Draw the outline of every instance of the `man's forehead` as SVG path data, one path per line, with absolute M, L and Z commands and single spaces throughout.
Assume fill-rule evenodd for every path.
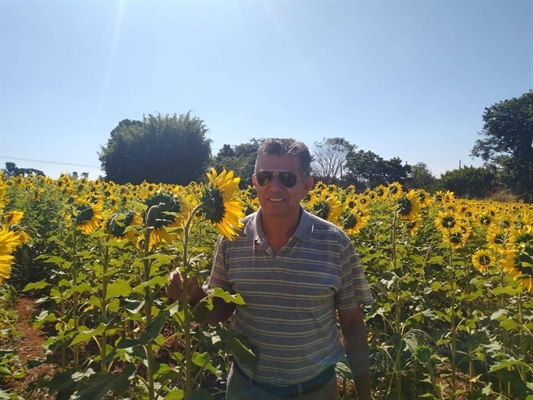
M 291 166 L 299 169 L 299 160 L 298 156 L 290 154 L 279 155 L 273 154 L 264 154 L 258 158 L 258 166 L 260 167 L 263 165 L 272 165 Z M 258 169 L 264 169 L 263 167 Z

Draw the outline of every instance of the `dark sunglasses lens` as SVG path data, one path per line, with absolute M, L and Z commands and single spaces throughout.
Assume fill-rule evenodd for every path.
M 278 174 L 278 178 L 282 184 L 288 188 L 292 188 L 296 184 L 297 180 L 297 175 L 293 172 L 279 172 Z
M 256 174 L 257 181 L 260 186 L 267 186 L 272 182 L 273 178 L 273 172 L 271 171 L 261 171 Z

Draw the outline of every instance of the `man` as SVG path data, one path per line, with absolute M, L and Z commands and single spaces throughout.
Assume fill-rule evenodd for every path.
M 235 306 L 215 297 L 213 310 L 206 317 L 207 322 L 214 323 L 227 320 L 234 313 L 233 324 L 236 331 L 247 336 L 258 357 L 258 364 L 255 370 L 236 359 L 229 373 L 226 400 L 288 399 L 321 400 L 334 400 L 339 398 L 334 367 L 346 352 L 349 361 L 359 399 L 366 400 L 371 398 L 370 387 L 369 354 L 364 321 L 360 306 L 372 304 L 372 298 L 357 254 L 350 240 L 338 227 L 303 210 L 300 203 L 312 187 L 311 156 L 305 144 L 291 139 L 266 139 L 259 148 L 252 182 L 257 191 L 260 209 L 244 219 L 244 228 L 232 242 L 222 238 L 218 240 L 213 268 L 208 284 L 243 296 L 246 306 Z M 172 272 L 167 292 L 171 298 L 180 299 L 183 284 L 179 272 Z M 191 281 L 189 302 L 196 303 L 207 295 L 194 277 Z M 342 333 L 342 339 L 337 330 L 337 313 Z

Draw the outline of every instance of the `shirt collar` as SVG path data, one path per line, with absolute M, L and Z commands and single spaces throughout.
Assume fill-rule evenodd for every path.
M 261 241 L 267 238 L 263 229 L 261 221 L 262 212 L 262 208 L 259 208 L 258 211 L 250 215 L 244 219 L 244 234 L 249 237 L 257 241 Z M 300 239 L 306 239 L 310 238 L 314 226 L 311 214 L 309 213 L 300 206 L 300 210 L 301 214 L 299 222 L 293 236 Z

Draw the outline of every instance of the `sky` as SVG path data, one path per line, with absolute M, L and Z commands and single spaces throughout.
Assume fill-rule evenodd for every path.
M 463 166 L 482 166 L 482 161 L 469 155 L 482 129 L 484 108 L 533 90 L 533 0 L 478 1 L 474 0 L 362 1 L 50 1 L 0 0 L 0 167 L 11 161 L 21 168 L 36 168 L 55 179 L 62 173 L 87 172 L 92 179 L 105 175 L 97 155 L 110 138 L 110 133 L 122 119 L 141 120 L 150 114 L 170 115 L 188 113 L 205 121 L 214 156 L 225 143 L 234 146 L 254 138 L 291 137 L 302 141 L 310 147 L 326 138 L 342 137 L 362 151 L 371 151 L 385 159 L 396 157 L 411 165 L 422 161 L 435 176 Z

